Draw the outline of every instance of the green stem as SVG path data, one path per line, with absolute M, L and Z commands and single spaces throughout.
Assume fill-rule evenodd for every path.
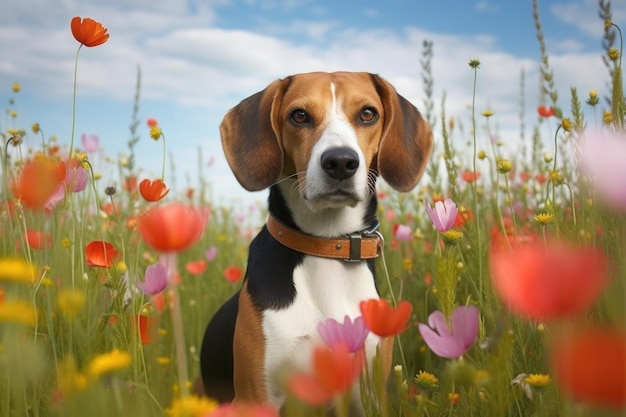
M 73 151 L 74 143 L 75 130 L 76 110 L 76 101 L 77 79 L 77 73 L 78 61 L 79 53 L 83 45 L 82 42 L 77 50 L 75 62 L 74 74 L 73 89 L 72 119 L 71 138 L 70 144 L 69 155 L 70 159 Z

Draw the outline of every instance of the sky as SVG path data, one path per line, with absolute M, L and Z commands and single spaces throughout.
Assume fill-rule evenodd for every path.
M 145 120 L 156 117 L 165 135 L 167 151 L 166 182 L 180 191 L 201 181 L 208 183 L 217 202 L 264 201 L 267 192 L 246 193 L 236 181 L 222 154 L 218 126 L 227 110 L 243 99 L 259 91 L 276 79 L 300 72 L 345 70 L 377 73 L 392 83 L 400 94 L 422 109 L 425 97 L 420 63 L 424 40 L 433 41 L 432 71 L 436 117 L 440 112 L 445 95 L 445 114 L 468 125 L 475 72 L 467 65 L 472 57 L 481 61 L 476 76 L 475 110 L 494 110 L 490 125 L 504 143 L 515 144 L 520 138 L 520 113 L 524 115 L 527 130 L 536 122 L 536 108 L 539 103 L 539 48 L 530 0 L 437 0 L 340 1 L 332 0 L 191 0 L 183 1 L 135 0 L 25 0 L 4 2 L 0 18 L 0 101 L 6 110 L 15 110 L 18 116 L 12 119 L 5 110 L 0 117 L 0 130 L 17 127 L 27 129 L 26 146 L 37 146 L 42 139 L 30 131 L 31 124 L 38 121 L 46 137 L 53 135 L 68 148 L 71 137 L 74 67 L 78 46 L 69 28 L 73 16 L 91 17 L 107 27 L 111 37 L 104 45 L 79 50 L 74 141 L 79 147 L 81 134 L 98 135 L 102 151 L 91 158 L 110 183 L 119 185 L 116 169 L 105 163 L 105 157 L 119 161 L 127 154 L 138 69 L 142 73 L 138 116 L 140 140 L 135 153 L 140 179 L 160 177 L 163 146 L 151 140 Z M 609 74 L 601 59 L 603 27 L 596 0 L 539 0 L 539 14 L 561 107 L 568 108 L 570 87 L 576 87 L 583 101 L 591 88 L 605 93 Z M 626 1 L 612 3 L 613 21 L 626 28 Z M 14 95 L 10 87 L 19 82 L 22 91 Z M 440 143 L 440 127 L 435 127 L 435 141 Z

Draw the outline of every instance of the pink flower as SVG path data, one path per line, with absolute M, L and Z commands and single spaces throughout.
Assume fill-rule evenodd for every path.
M 331 318 L 319 323 L 317 328 L 322 339 L 331 349 L 335 349 L 342 345 L 350 353 L 355 352 L 362 348 L 370 330 L 366 326 L 363 317 L 359 316 L 353 321 L 346 315 L 342 324 Z
M 168 275 L 168 268 L 166 264 L 160 262 L 155 264 L 148 266 L 145 273 L 143 282 L 138 282 L 137 285 L 141 291 L 147 295 L 155 295 L 163 291 L 166 287 L 168 283 L 167 279 Z
M 73 168 L 68 167 L 66 171 L 66 176 L 64 182 L 66 187 L 68 191 L 79 192 L 85 189 L 87 185 L 88 181 L 88 174 L 86 170 L 80 166 Z
M 97 135 L 88 135 L 84 133 L 83 133 L 81 137 L 81 142 L 84 149 L 86 153 L 93 153 L 99 150 L 99 139 Z
M 626 188 L 623 184 L 623 179 L 626 175 L 626 137 L 622 134 L 596 131 L 586 136 L 581 145 L 581 161 L 580 169 L 592 179 L 595 189 L 603 200 L 609 205 L 617 209 L 626 210 Z
M 393 227 L 393 233 L 396 238 L 400 241 L 407 242 L 411 240 L 413 234 L 411 228 L 405 225 L 401 224 L 395 224 Z
M 424 202 L 426 210 L 436 230 L 444 232 L 450 229 L 454 224 L 458 211 L 456 204 L 450 199 L 448 198 L 443 201 L 436 201 L 434 209 L 432 208 Z
M 212 261 L 215 259 L 218 250 L 216 246 L 211 246 L 210 248 L 206 250 L 205 255 L 205 259 L 208 261 Z
M 436 355 L 446 358 L 457 358 L 462 356 L 474 342 L 478 334 L 479 328 L 479 313 L 477 308 L 473 306 L 466 307 L 462 306 L 456 308 L 451 316 L 449 326 L 442 312 L 438 311 L 433 312 L 428 318 L 428 326 L 420 323 L 418 326 L 420 334 L 428 346 Z

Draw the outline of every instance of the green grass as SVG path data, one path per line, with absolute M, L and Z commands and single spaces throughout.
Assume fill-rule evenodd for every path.
M 382 297 L 407 300 L 414 306 L 408 328 L 396 339 L 394 363 L 402 365 L 393 369 L 380 410 L 375 403 L 365 405 L 372 415 L 407 416 L 621 416 L 624 411 L 573 400 L 560 386 L 549 361 L 550 339 L 559 331 L 586 323 L 608 323 L 623 330 L 626 324 L 624 243 L 626 224 L 623 214 L 604 207 L 565 151 L 583 135 L 587 124 L 581 109 L 604 111 L 603 128 L 624 136 L 624 99 L 621 75 L 621 57 L 608 63 L 612 80 L 611 89 L 597 94 L 612 99 L 607 111 L 593 93 L 583 106 L 574 87 L 571 91 L 570 111 L 560 108 L 537 14 L 544 93 L 537 101 L 552 106 L 559 117 L 538 118 L 528 143 L 519 143 L 521 151 L 511 157 L 490 141 L 492 117 L 485 109 L 472 109 L 469 133 L 449 125 L 444 108 L 435 116 L 431 89 L 427 89 L 425 117 L 432 122 L 437 142 L 423 185 L 409 194 L 400 194 L 381 186 L 380 211 L 381 231 L 386 241 L 384 256 L 378 260 L 379 287 Z M 199 353 L 204 329 L 213 313 L 239 287 L 223 278 L 228 266 L 245 267 L 250 224 L 261 226 L 266 212 L 262 207 L 243 224 L 234 220 L 232 207 L 223 207 L 208 199 L 210 179 L 201 178 L 191 198 L 182 190 L 172 190 L 164 201 L 180 201 L 210 209 L 210 219 L 203 237 L 176 257 L 180 283 L 171 285 L 156 299 L 140 293 L 133 284 L 160 255 L 143 242 L 136 228 L 136 217 L 153 204 L 143 201 L 136 188 L 104 191 L 110 180 L 121 184 L 138 172 L 133 148 L 139 138 L 136 104 L 129 144 L 130 164 L 112 160 L 119 178 L 102 180 L 89 170 L 89 184 L 83 192 L 71 193 L 50 213 L 23 206 L 10 189 L 25 161 L 35 153 L 49 153 L 56 145 L 67 151 L 68 144 L 44 138 L 40 148 L 26 149 L 17 140 L 28 134 L 26 128 L 2 131 L 2 192 L 0 196 L 0 261 L 7 262 L 0 274 L 0 416 L 140 415 L 185 415 L 173 401 L 188 392 L 199 370 Z M 495 236 L 506 234 L 511 237 L 534 236 L 540 240 L 555 235 L 574 243 L 599 247 L 611 262 L 611 283 L 590 311 L 573 319 L 542 323 L 511 315 L 493 290 L 489 267 L 489 250 Z M 475 304 L 480 310 L 480 336 L 461 361 L 434 356 L 416 329 L 434 309 L 449 314 L 457 305 Z M 463 234 L 453 241 L 434 230 L 423 208 L 423 201 L 451 196 L 468 219 L 455 229 Z M 87 266 L 84 247 L 93 240 L 109 241 L 121 254 L 120 260 L 109 268 Z M 550 382 L 543 388 L 532 388 L 533 399 L 512 381 L 521 373 L 550 375 Z M 178 350 L 170 303 L 178 293 L 184 332 L 184 351 Z M 205 259 L 205 252 L 214 245 L 218 254 L 198 276 L 185 270 L 188 262 Z M 31 264 L 35 271 L 34 278 L 11 283 L 8 268 Z M 27 230 L 45 232 L 52 240 L 41 249 L 32 248 L 24 237 Z M 136 321 L 139 314 L 151 317 L 150 342 L 142 344 Z M 422 370 L 438 378 L 434 388 L 419 390 L 414 378 Z M 324 415 L 323 410 L 307 407 L 290 398 L 291 415 Z M 405 224 L 415 231 L 409 242 L 394 239 L 393 224 Z M 433 78 L 429 71 L 433 44 L 425 44 L 422 78 L 427 85 Z M 18 301 L 37 312 L 32 320 L 12 307 Z M 104 359 L 111 369 L 98 372 L 92 369 L 94 358 Z M 480 172 L 480 178 L 472 183 L 462 180 L 462 172 Z M 480 73 L 478 59 L 470 67 L 457 70 Z M 188 368 L 181 373 L 176 360 L 184 356 Z M 104 205 L 114 204 L 116 211 L 105 214 Z M 480 83 L 467 86 L 480 96 Z M 186 373 L 189 379 L 181 388 L 179 378 Z M 84 163 L 87 155 L 80 153 L 75 158 Z M 100 356 L 120 350 L 119 356 Z

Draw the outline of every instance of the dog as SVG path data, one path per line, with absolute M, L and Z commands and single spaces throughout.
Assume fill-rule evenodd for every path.
M 283 369 L 308 370 L 312 350 L 323 342 L 317 332 L 318 323 L 332 317 L 341 322 L 346 315 L 353 319 L 360 316 L 359 301 L 379 297 L 374 276 L 374 262 L 381 249 L 381 239 L 378 233 L 376 183 L 379 174 L 394 190 L 405 192 L 415 188 L 423 173 L 432 149 L 433 140 L 430 128 L 417 109 L 380 76 L 367 73 L 338 72 L 330 73 L 314 72 L 294 75 L 273 82 L 263 90 L 242 101 L 227 113 L 220 126 L 222 145 L 229 165 L 239 183 L 249 191 L 269 190 L 267 223 L 251 242 L 246 271 L 241 289 L 218 310 L 206 328 L 200 356 L 202 384 L 206 394 L 223 402 L 261 403 L 281 407 L 286 399 L 282 385 L 276 381 L 276 373 Z M 366 355 L 373 358 L 379 338 L 371 334 L 366 341 Z

